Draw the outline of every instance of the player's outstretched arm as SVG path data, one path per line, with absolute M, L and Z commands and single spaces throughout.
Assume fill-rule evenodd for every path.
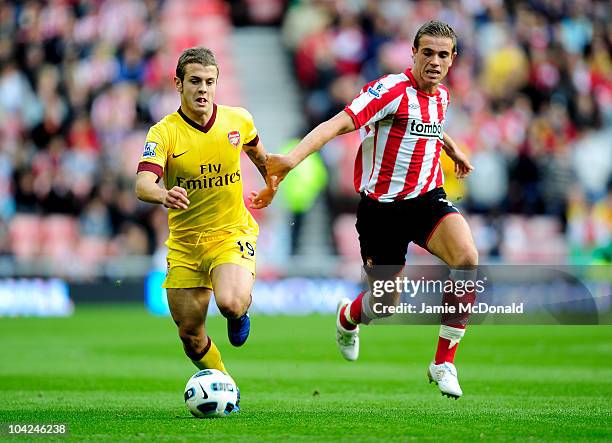
M 473 165 L 471 165 L 467 156 L 459 147 L 455 141 L 445 132 L 443 134 L 443 141 L 444 143 L 443 148 L 447 154 L 455 163 L 455 173 L 457 178 L 459 179 L 467 177 L 474 169 Z
M 139 199 L 146 202 L 151 203 L 163 204 L 165 207 L 175 209 L 187 209 L 190 202 L 187 197 L 186 189 L 176 186 L 169 190 L 160 187 L 157 183 L 158 178 L 155 173 L 148 171 L 142 171 L 137 174 L 135 189 L 136 194 Z
M 243 149 L 246 153 L 250 159 L 257 168 L 264 179 L 267 180 L 268 174 L 266 168 L 266 157 L 267 153 L 263 145 L 259 139 L 256 146 L 243 145 Z
M 268 206 L 272 201 L 276 193 L 277 187 L 272 185 L 272 181 L 266 169 L 266 159 L 267 153 L 261 141 L 258 141 L 256 146 L 243 145 L 243 149 L 259 171 L 266 183 L 266 187 L 257 192 L 253 191 L 250 194 L 248 198 L 250 201 L 250 207 L 256 209 L 260 209 Z
M 276 186 L 284 179 L 286 175 L 302 161 L 311 154 L 320 150 L 324 145 L 337 136 L 351 132 L 356 129 L 352 118 L 344 111 L 342 111 L 330 119 L 320 124 L 304 137 L 298 145 L 290 152 L 286 155 L 274 154 L 268 154 L 266 164 L 268 173 L 273 179 L 273 185 Z

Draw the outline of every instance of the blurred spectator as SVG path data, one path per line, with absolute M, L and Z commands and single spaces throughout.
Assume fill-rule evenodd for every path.
M 112 226 L 109 211 L 100 198 L 93 198 L 86 206 L 80 216 L 80 231 L 83 236 L 88 237 L 97 237 L 103 239 L 110 239 L 112 235 Z
M 448 80 L 453 100 L 445 130 L 470 151 L 476 168 L 464 191 L 450 176 L 453 170 L 446 170 L 450 196 L 466 197 L 460 202 L 468 211 L 486 213 L 502 211 L 513 214 L 550 216 L 563 228 L 571 217 L 569 238 L 578 238 L 584 224 L 576 214 L 590 214 L 605 203 L 606 184 L 612 176 L 612 58 L 612 34 L 609 23 L 609 5 L 605 1 L 591 0 L 542 2 L 538 1 L 494 2 L 462 1 L 458 2 L 385 0 L 379 1 L 302 1 L 291 2 L 284 25 L 285 41 L 295 57 L 296 76 L 305 90 L 305 110 L 312 127 L 336 113 L 358 93 L 359 83 L 352 80 L 358 74 L 368 82 L 387 73 L 397 73 L 411 67 L 411 47 L 416 28 L 424 21 L 436 18 L 452 23 L 459 37 L 458 55 Z M 594 245 L 606 244 L 611 226 L 602 224 L 601 231 L 608 234 L 593 237 Z M 297 27 L 295 18 L 302 11 L 317 19 Z M 323 154 L 330 169 L 340 170 L 340 165 L 324 149 Z M 568 201 L 570 195 L 583 195 L 583 202 Z M 351 177 L 346 175 L 347 184 L 337 186 L 349 189 Z M 495 232 L 515 232 L 511 230 L 495 228 Z M 332 184 L 337 179 L 331 174 Z
M 133 158 L 132 152 L 143 140 L 133 141 L 142 134 L 142 127 L 150 126 L 158 115 L 140 104 L 167 91 L 173 66 L 161 68 L 157 50 L 160 45 L 162 0 L 110 0 L 99 2 L 79 0 L 70 2 L 0 2 L 0 219 L 10 223 L 15 212 L 35 214 L 32 225 L 54 219 L 54 214 L 69 214 L 67 225 L 80 223 L 80 235 L 85 239 L 119 239 L 115 253 L 140 254 L 155 250 L 148 233 L 153 230 L 144 210 L 137 206 L 131 194 L 135 163 L 124 165 Z M 93 241 L 79 246 L 85 256 L 105 252 L 107 248 Z M 64 250 L 53 245 L 48 248 L 36 248 L 40 252 Z M 125 139 L 134 145 L 125 150 Z M 155 110 L 161 104 L 154 101 Z
M 584 193 L 574 190 L 569 197 L 568 222 L 568 236 L 571 255 L 573 260 L 579 263 L 589 262 L 596 257 L 608 263 L 612 263 L 609 253 L 610 245 L 612 241 L 610 219 L 612 211 L 610 204 L 612 191 L 608 193 L 608 197 L 596 205 L 589 202 Z
M 504 157 L 497 152 L 490 149 L 485 149 L 475 152 L 471 160 L 473 165 L 478 169 L 479 173 L 468 177 L 468 184 L 471 190 L 469 197 L 469 202 L 470 206 L 474 212 L 487 213 L 496 209 L 502 208 L 509 190 L 508 166 Z M 452 177 L 454 170 L 454 163 L 451 168 L 444 171 Z
M 325 189 L 327 182 L 327 172 L 319 154 L 315 153 L 303 161 L 301 167 L 296 169 L 294 174 L 292 174 L 284 180 L 283 186 L 280 190 L 281 195 L 291 213 L 292 219 L 291 224 L 292 228 L 291 235 L 291 254 L 296 254 L 298 251 L 298 243 L 302 230 L 305 214 L 312 208 L 320 194 Z M 281 152 L 287 153 L 299 143 L 300 139 L 291 139 L 281 150 Z
M 282 30 L 285 45 L 292 51 L 296 51 L 300 45 L 309 35 L 321 32 L 329 26 L 334 17 L 335 8 L 334 1 L 318 0 L 299 2 L 294 3 L 285 16 Z
M 448 160 L 443 160 L 450 195 L 457 196 L 467 212 L 482 212 L 482 247 L 495 256 L 502 233 L 503 214 L 541 214 L 559 220 L 576 251 L 589 255 L 610 246 L 610 181 L 612 166 L 612 29 L 609 23 L 609 2 L 598 0 L 517 1 L 301 0 L 240 0 L 228 2 L 209 0 L 194 3 L 193 10 L 205 14 L 232 14 L 244 24 L 275 24 L 284 12 L 282 31 L 287 48 L 292 53 L 297 81 L 304 91 L 305 114 L 311 127 L 335 114 L 357 94 L 360 85 L 384 74 L 410 68 L 412 40 L 419 24 L 434 17 L 450 22 L 459 34 L 458 56 L 447 80 L 453 97 L 445 130 L 470 152 L 478 169 L 466 184 L 452 180 Z M 159 212 L 135 203 L 130 190 L 144 129 L 178 107 L 178 99 L 171 81 L 176 51 L 188 45 L 201 43 L 201 35 L 194 36 L 186 19 L 177 15 L 173 0 L 0 1 L 0 255 L 13 245 L 5 237 L 21 214 L 47 217 L 61 212 L 78 220 L 83 238 L 111 238 L 112 247 L 82 246 L 90 254 L 139 254 L 162 250 L 166 227 Z M 330 213 L 336 216 L 355 208 L 352 167 L 358 142 L 356 133 L 337 139 L 335 146 L 321 152 L 324 163 L 335 172 L 329 175 Z M 41 221 L 31 217 L 32 227 Z

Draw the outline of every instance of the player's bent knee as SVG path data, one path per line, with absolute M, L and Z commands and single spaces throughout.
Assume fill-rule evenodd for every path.
M 231 297 L 217 302 L 219 310 L 224 317 L 229 318 L 237 318 L 242 316 L 246 311 L 248 307 L 248 303 L 247 303 L 238 297 Z
M 478 266 L 479 257 L 478 252 L 475 247 L 471 246 L 462 249 L 462 251 L 453 255 L 452 261 L 449 265 L 453 268 L 465 269 L 469 268 L 473 268 Z

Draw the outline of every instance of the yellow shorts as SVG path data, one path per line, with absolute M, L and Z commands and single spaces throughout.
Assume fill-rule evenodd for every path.
M 168 240 L 167 275 L 162 287 L 167 288 L 189 288 L 200 287 L 212 289 L 211 272 L 217 265 L 230 263 L 239 265 L 246 268 L 254 275 L 256 266 L 256 248 L 257 234 L 242 232 L 226 233 L 197 238 L 190 238 L 191 242 L 172 239 Z

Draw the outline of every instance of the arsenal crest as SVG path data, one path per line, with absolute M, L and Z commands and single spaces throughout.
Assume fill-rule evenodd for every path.
M 240 143 L 241 139 L 239 131 L 232 131 L 228 133 L 228 139 L 231 144 L 235 147 L 238 147 Z

